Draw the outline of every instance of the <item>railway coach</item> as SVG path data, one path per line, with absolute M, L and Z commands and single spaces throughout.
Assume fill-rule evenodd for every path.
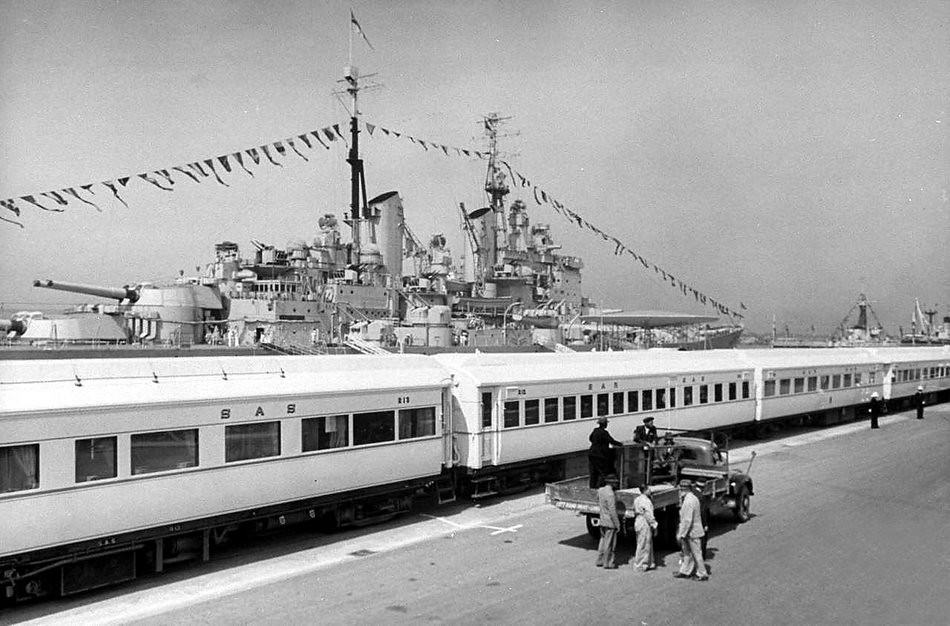
M 39 596 L 51 591 L 64 594 L 134 578 L 139 570 L 161 571 L 169 562 L 204 557 L 231 532 L 253 525 L 311 519 L 335 524 L 368 522 L 409 509 L 415 491 L 439 478 L 451 453 L 445 414 L 451 380 L 437 363 L 425 356 L 383 356 L 268 357 L 23 361 L 0 362 L 0 598 Z

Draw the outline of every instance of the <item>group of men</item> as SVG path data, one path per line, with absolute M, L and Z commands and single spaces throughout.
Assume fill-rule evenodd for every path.
M 871 429 L 879 429 L 879 419 L 885 409 L 884 403 L 880 398 L 878 392 L 872 392 L 869 402 L 868 411 L 870 418 L 870 425 Z M 913 398 L 913 403 L 916 410 L 916 418 L 920 420 L 924 418 L 924 409 L 926 402 L 924 390 L 923 386 L 918 386 Z
M 607 432 L 608 420 L 602 416 L 589 438 L 591 445 L 589 452 L 590 487 L 597 489 L 600 513 L 599 522 L 600 536 L 596 566 L 616 570 L 615 551 L 617 535 L 621 528 L 615 491 L 619 486 L 619 480 L 615 472 L 614 451 L 610 446 L 623 446 Z M 684 478 L 678 484 L 680 495 L 679 521 L 676 538 L 681 547 L 680 567 L 673 577 L 703 581 L 708 580 L 709 576 L 703 556 L 705 548 L 706 522 L 703 518 L 703 510 L 693 482 Z M 648 485 L 642 484 L 638 486 L 639 494 L 634 501 L 636 544 L 633 567 L 642 573 L 656 568 L 653 553 L 653 541 L 658 529 Z M 635 429 L 634 442 L 652 444 L 657 443 L 657 432 L 652 417 L 648 417 Z

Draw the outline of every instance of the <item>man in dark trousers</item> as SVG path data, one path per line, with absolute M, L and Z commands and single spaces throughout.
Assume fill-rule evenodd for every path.
M 880 400 L 878 392 L 873 392 L 870 399 L 868 411 L 870 415 L 871 425 L 871 429 L 878 429 L 879 427 L 878 420 L 882 412 L 882 404 Z
M 643 418 L 643 424 L 635 428 L 634 435 L 634 441 L 637 443 L 644 443 L 655 444 L 658 439 L 657 429 L 654 425 L 654 419 L 651 415 L 647 417 Z
M 615 558 L 614 554 L 617 536 L 620 526 L 615 490 L 620 485 L 616 475 L 610 474 L 600 481 L 600 486 L 598 490 L 598 503 L 600 511 L 599 526 L 601 535 L 598 550 L 598 556 L 595 565 L 607 569 L 616 569 Z
M 918 386 L 917 390 L 914 396 L 914 404 L 916 408 L 916 418 L 920 420 L 924 419 L 925 394 L 922 386 Z
M 588 455 L 589 463 L 589 486 L 594 489 L 599 488 L 602 477 L 615 473 L 614 462 L 614 452 L 610 446 L 622 446 L 622 443 L 614 439 L 607 431 L 608 421 L 606 417 L 600 417 L 597 421 L 598 425 L 589 436 L 590 446 Z

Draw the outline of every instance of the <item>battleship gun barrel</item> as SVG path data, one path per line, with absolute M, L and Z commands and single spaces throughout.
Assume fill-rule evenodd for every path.
M 49 280 L 34 280 L 33 286 L 38 287 L 102 297 L 120 300 L 128 300 L 132 303 L 136 302 L 139 297 L 138 291 L 127 287 L 115 288 L 81 284 L 76 283 L 56 282 Z

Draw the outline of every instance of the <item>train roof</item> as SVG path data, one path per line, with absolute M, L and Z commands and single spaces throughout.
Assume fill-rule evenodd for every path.
M 334 356 L 206 357 L 135 359 L 92 359 L 0 362 L 0 413 L 20 413 L 60 409 L 212 401 L 230 398 L 298 396 L 304 394 L 340 393 L 435 388 L 447 386 L 450 380 L 448 372 L 438 363 L 421 355 Z

